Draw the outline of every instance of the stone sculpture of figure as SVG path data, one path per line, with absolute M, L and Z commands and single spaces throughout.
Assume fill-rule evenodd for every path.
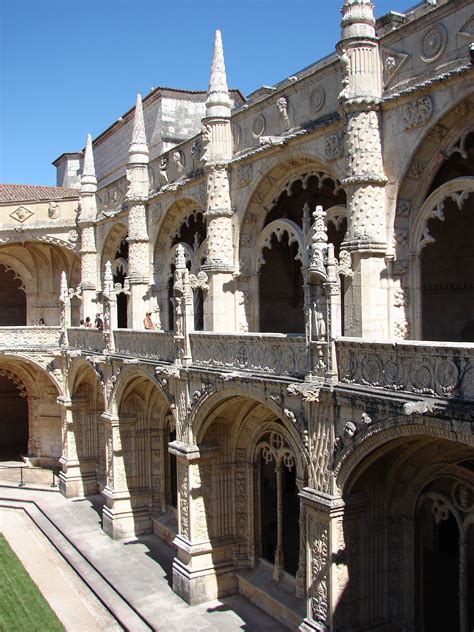
M 204 161 L 208 160 L 208 155 L 210 146 L 211 138 L 211 128 L 207 125 L 203 125 L 201 132 L 202 146 L 202 154 L 201 159 Z
M 166 157 L 162 157 L 160 161 L 159 170 L 160 168 L 160 182 L 161 186 L 162 186 L 169 183 L 169 179 L 167 173 L 167 171 L 168 161 Z
M 183 173 L 184 167 L 182 156 L 180 152 L 179 151 L 175 151 L 172 155 L 172 159 L 176 169 L 176 170 L 179 176 Z
M 277 101 L 277 105 L 283 129 L 288 130 L 291 125 L 288 112 L 288 101 L 286 97 L 280 97 Z
M 176 331 L 176 335 L 181 336 L 183 335 L 183 322 L 182 297 L 177 296 L 174 300 L 175 312 Z
M 347 86 L 349 82 L 350 69 L 351 65 L 351 61 L 346 49 L 342 49 L 342 51 L 339 57 L 342 67 L 343 74 L 342 85 Z
M 327 332 L 325 316 L 323 311 L 325 304 L 325 300 L 321 297 L 320 297 L 313 301 L 312 308 L 312 322 L 313 340 L 325 341 L 327 337 Z

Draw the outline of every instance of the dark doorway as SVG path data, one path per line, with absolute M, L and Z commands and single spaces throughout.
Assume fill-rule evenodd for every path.
M 274 234 L 271 240 L 271 248 L 262 250 L 265 262 L 260 269 L 259 282 L 260 310 L 260 332 L 304 333 L 304 301 L 302 269 L 300 261 L 296 259 L 298 252 L 298 247 L 296 243 L 289 244 L 289 235 L 283 234 L 280 241 Z
M 437 341 L 474 342 L 474 253 L 472 245 L 474 240 L 474 222 L 467 220 L 474 214 L 474 194 L 465 201 L 461 212 L 453 200 L 446 200 L 443 211 L 445 220 L 433 219 L 428 222 L 428 228 L 434 241 L 424 248 L 421 255 L 423 339 Z
M 0 404 L 1 408 L 0 421 L 0 458 L 3 460 L 16 460 L 28 454 L 28 403 L 27 398 L 19 395 L 25 391 L 19 391 L 18 387 L 14 382 L 15 376 L 10 376 L 0 375 Z
M 459 630 L 459 531 L 457 523 L 452 514 L 437 512 L 437 521 L 433 512 L 433 501 L 427 499 L 420 510 L 418 525 L 418 570 L 417 575 L 419 582 L 417 612 L 419 618 L 417 629 L 432 632 L 443 632 L 447 630 Z
M 275 553 L 277 545 L 277 489 L 276 484 L 275 461 L 273 460 L 267 463 L 262 458 L 261 467 L 261 541 L 262 547 L 261 556 L 266 560 L 273 564 L 275 560 Z
M 128 271 L 128 266 L 129 246 L 126 236 L 122 241 L 115 255 L 114 264 L 114 269 L 115 271 L 113 277 L 114 284 L 119 283 L 123 288 Z M 128 322 L 128 296 L 123 293 L 117 294 L 117 324 L 118 328 L 127 328 Z
M 22 288 L 22 281 L 18 278 L 13 270 L 7 269 L 4 265 L 0 265 L 0 303 L 1 307 L 0 314 L 0 326 L 26 326 L 27 322 L 26 295 Z
M 298 569 L 299 557 L 299 500 L 296 482 L 296 471 L 294 466 L 291 471 L 284 467 L 283 469 L 283 536 L 284 570 L 295 576 Z

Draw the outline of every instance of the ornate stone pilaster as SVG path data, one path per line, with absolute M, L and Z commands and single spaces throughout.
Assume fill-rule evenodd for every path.
M 347 195 L 348 217 L 348 230 L 343 247 L 353 254 L 354 275 L 347 291 L 345 334 L 353 335 L 387 337 L 386 296 L 381 280 L 384 276 L 385 263 L 387 223 L 385 186 L 387 181 L 383 166 L 380 115 L 380 106 L 382 95 L 382 71 L 378 41 L 375 32 L 375 20 L 371 0 L 345 0 L 342 10 L 342 38 L 337 47 L 342 68 L 342 89 L 339 95 L 340 110 L 344 120 L 344 139 L 346 166 L 346 174 L 342 183 Z
M 209 290 L 205 298 L 204 309 L 204 327 L 206 331 L 235 331 L 235 316 L 234 293 L 230 290 L 233 286 L 234 259 L 233 244 L 233 213 L 231 204 L 228 163 L 232 157 L 232 135 L 230 122 L 231 104 L 227 86 L 221 35 L 219 31 L 216 31 L 208 95 L 206 103 L 206 116 L 203 120 L 202 134 L 204 145 L 203 159 L 206 167 L 207 183 L 207 206 L 205 214 L 207 225 L 207 259 L 204 267 L 209 277 Z
M 299 629 L 306 632 L 313 631 L 328 632 L 336 629 L 333 624 L 333 615 L 337 608 L 338 602 L 348 580 L 347 571 L 343 556 L 344 552 L 344 538 L 342 517 L 344 504 L 341 499 L 305 487 L 300 493 L 301 502 L 304 508 L 304 513 L 306 521 L 306 534 L 309 552 L 307 571 L 308 599 L 307 604 L 307 616 L 301 625 Z
M 91 137 L 88 133 L 85 152 L 80 194 L 80 209 L 77 220 L 78 230 L 80 238 L 81 274 L 81 286 L 82 304 L 81 313 L 83 318 L 89 316 L 92 320 L 97 310 L 97 255 L 95 231 L 95 222 L 97 214 L 96 194 L 97 188 L 97 181 L 95 170 Z
M 113 413 L 104 413 L 102 417 L 105 427 L 106 463 L 106 485 L 102 493 L 106 502 L 103 509 L 103 529 L 111 538 L 118 539 L 151 532 L 150 508 L 147 504 L 151 500 L 148 492 L 144 490 L 133 491 L 130 486 L 137 475 L 136 432 L 136 415 L 127 414 L 119 416 Z
M 236 578 L 233 572 L 232 545 L 221 545 L 217 547 L 211 543 L 213 523 L 212 461 L 220 448 L 206 444 L 205 448 L 176 441 L 169 445 L 169 451 L 177 457 L 179 533 L 173 542 L 179 551 L 173 563 L 173 590 L 190 604 L 195 604 L 236 592 Z
M 80 405 L 76 404 L 67 396 L 58 397 L 61 413 L 62 437 L 62 455 L 60 459 L 61 471 L 59 475 L 59 485 L 61 493 L 66 497 L 78 497 L 97 493 L 97 482 L 94 462 L 81 462 L 79 454 L 81 444 L 83 440 L 80 420 L 81 416 Z
M 149 188 L 148 168 L 149 154 L 146 139 L 141 96 L 137 94 L 133 132 L 127 167 L 128 188 L 126 197 L 129 205 L 129 212 L 128 217 L 129 227 L 127 240 L 129 244 L 128 278 L 130 286 L 130 299 L 128 303 L 129 315 L 129 327 L 141 328 L 146 309 L 145 297 L 149 287 L 149 240 L 147 226 L 146 203 L 148 198 Z

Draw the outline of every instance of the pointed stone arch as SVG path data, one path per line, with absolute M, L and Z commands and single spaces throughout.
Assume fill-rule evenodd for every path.
M 393 307 L 394 337 L 399 338 L 423 339 L 422 290 L 423 280 L 422 276 L 421 249 L 430 242 L 430 234 L 426 224 L 430 217 L 439 219 L 443 218 L 443 206 L 452 200 L 459 206 L 465 189 L 470 191 L 469 185 L 466 189 L 461 181 L 474 175 L 471 168 L 471 173 L 460 173 L 459 177 L 447 176 L 445 168 L 456 154 L 467 158 L 465 143 L 468 136 L 473 135 L 472 114 L 474 110 L 474 100 L 467 98 L 439 116 L 437 121 L 427 132 L 413 155 L 406 171 L 399 190 L 393 224 L 393 245 L 394 253 L 393 272 L 394 276 Z M 430 292 L 435 293 L 440 290 L 429 283 Z M 443 282 L 439 274 L 439 279 L 435 285 Z M 445 180 L 440 180 L 440 174 L 444 174 Z M 461 312 L 466 310 L 460 307 Z M 456 188 L 458 184 L 463 186 Z M 448 318 L 452 321 L 452 315 Z

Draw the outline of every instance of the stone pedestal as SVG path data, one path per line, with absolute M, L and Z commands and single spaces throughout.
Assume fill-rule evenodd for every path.
M 231 333 L 235 331 L 235 303 L 234 280 L 231 272 L 215 270 L 211 267 L 203 267 L 208 276 L 208 285 L 209 289 L 205 297 L 204 306 L 204 330 L 222 333 Z
M 389 337 L 389 315 L 387 305 L 387 273 L 384 253 L 378 253 L 360 252 L 354 251 L 352 257 L 354 276 L 346 279 L 345 304 L 345 318 L 344 331 L 346 336 L 386 339 Z

